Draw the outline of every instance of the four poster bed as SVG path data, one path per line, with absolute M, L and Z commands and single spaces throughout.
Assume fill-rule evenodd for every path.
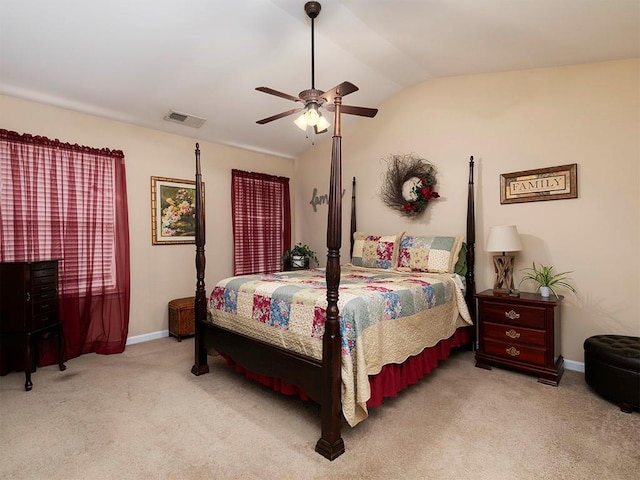
M 196 143 L 196 247 L 195 360 L 191 372 L 196 375 L 208 373 L 207 350 L 213 348 L 252 377 L 288 393 L 296 392 L 317 402 L 321 408 L 321 436 L 316 445 L 316 451 L 332 461 L 345 451 L 340 431 L 342 414 L 352 427 L 367 416 L 367 407 L 381 404 L 383 396 L 394 396 L 396 392 L 415 382 L 449 354 L 449 350 L 473 340 L 475 274 L 474 269 L 475 222 L 474 217 L 473 156 L 469 164 L 469 174 L 466 237 L 429 237 L 430 258 L 442 261 L 436 269 L 416 271 L 410 252 L 426 237 L 411 237 L 400 234 L 391 238 L 355 233 L 355 178 L 352 199 L 351 243 L 352 264 L 340 266 L 341 224 L 341 175 L 340 96 L 334 99 L 335 119 L 331 165 L 327 241 L 328 252 L 326 269 L 321 269 L 229 278 L 217 283 L 207 301 L 204 281 L 205 259 L 205 224 L 199 147 Z M 386 248 L 392 253 L 392 263 L 380 264 L 369 254 Z M 453 265 L 466 263 L 464 291 L 452 270 Z

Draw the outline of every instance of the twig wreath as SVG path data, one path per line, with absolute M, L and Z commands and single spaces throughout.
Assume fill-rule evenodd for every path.
M 420 214 L 426 209 L 429 200 L 441 197 L 434 189 L 436 182 L 436 171 L 434 166 L 424 159 L 414 154 L 402 154 L 400 155 L 390 155 L 387 161 L 389 166 L 383 180 L 380 196 L 385 205 L 395 210 L 399 210 L 402 215 L 413 217 Z

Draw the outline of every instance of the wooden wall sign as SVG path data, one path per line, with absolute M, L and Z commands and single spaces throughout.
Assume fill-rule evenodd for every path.
M 559 166 L 502 174 L 500 178 L 500 203 L 504 204 L 551 200 L 577 198 L 578 194 L 577 185 L 577 164 Z

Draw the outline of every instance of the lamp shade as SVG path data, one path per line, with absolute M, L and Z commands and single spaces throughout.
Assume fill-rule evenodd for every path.
M 521 251 L 523 247 L 516 225 L 509 225 L 507 226 L 495 226 L 490 229 L 486 246 L 486 250 L 492 252 L 508 252 Z

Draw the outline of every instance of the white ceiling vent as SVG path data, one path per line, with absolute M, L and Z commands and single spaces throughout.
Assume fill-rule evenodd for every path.
M 164 118 L 164 120 L 170 121 L 182 124 L 191 127 L 198 128 L 202 126 L 207 119 L 199 117 L 192 115 L 178 112 L 171 110 Z

